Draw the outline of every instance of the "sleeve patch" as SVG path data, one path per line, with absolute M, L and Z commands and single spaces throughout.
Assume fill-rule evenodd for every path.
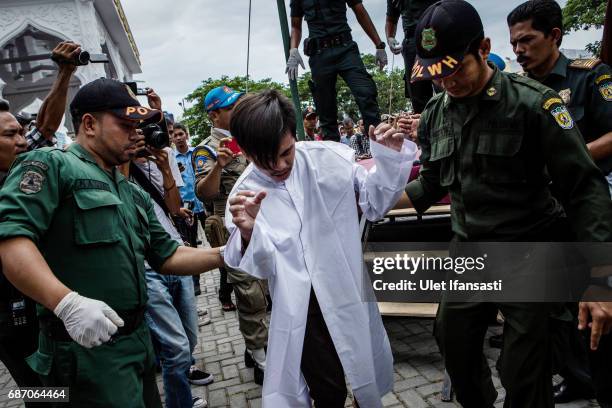
M 565 105 L 561 105 L 556 107 L 550 111 L 555 120 L 559 125 L 562 129 L 569 130 L 574 127 L 574 122 L 572 117 Z
M 557 104 L 563 104 L 563 103 L 562 99 L 558 98 L 549 98 L 544 102 L 543 107 L 545 110 L 549 110 L 552 105 Z
M 23 173 L 19 186 L 20 190 L 21 191 L 26 194 L 35 194 L 41 191 L 43 184 L 45 181 L 45 176 L 37 171 L 30 170 Z
M 598 89 L 600 93 L 605 101 L 610 102 L 612 101 L 612 81 L 610 81 L 599 85 Z

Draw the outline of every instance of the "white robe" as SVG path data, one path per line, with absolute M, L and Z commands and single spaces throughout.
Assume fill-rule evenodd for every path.
M 343 368 L 355 397 L 362 408 L 382 407 L 381 397 L 391 391 L 393 383 L 393 361 L 390 345 L 376 303 L 363 301 L 365 294 L 373 294 L 370 281 L 363 285 L 362 256 L 356 199 L 364 215 L 370 220 L 380 220 L 397 201 L 407 183 L 417 148 L 414 143 L 406 141 L 400 153 L 373 142 L 371 149 L 376 164 L 369 172 L 354 162 L 352 149 L 337 142 L 297 142 L 294 166 L 288 179 L 281 183 L 276 183 L 253 165 L 249 165 L 235 184 L 230 196 L 241 190 L 267 191 L 267 196 L 262 203 L 248 247 L 242 256 L 240 232 L 233 223 L 228 208 L 225 219 L 230 234 L 224 257 L 227 265 L 268 281 L 273 301 L 264 384 L 262 394 L 263 406 L 267 408 L 310 407 L 310 397 L 300 367 L 310 290 L 312 285 Z

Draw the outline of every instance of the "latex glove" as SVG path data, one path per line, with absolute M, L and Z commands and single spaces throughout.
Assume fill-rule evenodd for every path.
M 124 325 L 123 321 L 114 310 L 109 307 L 106 303 L 81 296 L 76 292 L 69 292 L 59 303 L 54 310 L 55 315 L 62 320 L 68 333 L 72 339 L 82 346 L 88 348 L 98 346 L 110 340 L 111 336 L 117 332 L 118 328 Z
M 379 67 L 381 70 L 387 65 L 388 61 L 386 51 L 383 49 L 376 49 L 376 63 Z
M 290 80 L 296 80 L 298 75 L 298 65 L 305 69 L 304 63 L 298 49 L 296 48 L 291 48 L 289 57 L 287 61 L 286 72 Z
M 392 53 L 396 55 L 400 54 L 403 48 L 401 43 L 397 41 L 398 40 L 393 37 L 387 37 L 387 42 Z

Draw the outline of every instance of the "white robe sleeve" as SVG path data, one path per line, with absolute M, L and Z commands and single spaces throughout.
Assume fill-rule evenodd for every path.
M 408 181 L 417 150 L 416 144 L 406 139 L 399 153 L 376 142 L 371 142 L 371 152 L 376 164 L 368 171 L 358 164 L 354 164 L 353 175 L 355 190 L 359 194 L 358 203 L 365 217 L 372 222 L 382 218 L 397 202 L 401 196 Z
M 230 232 L 230 236 L 227 242 L 224 257 L 225 264 L 230 268 L 239 270 L 260 279 L 268 279 L 271 275 L 275 273 L 275 248 L 273 243 L 266 233 L 262 222 L 256 222 L 252 234 L 250 242 L 243 255 L 242 252 L 242 240 L 240 231 L 231 221 L 231 215 L 228 217 L 226 212 L 226 226 Z

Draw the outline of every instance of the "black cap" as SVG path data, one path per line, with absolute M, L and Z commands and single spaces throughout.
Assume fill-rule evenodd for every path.
M 303 119 L 305 119 L 308 117 L 314 116 L 316 117 L 318 116 L 314 108 L 310 106 L 308 107 L 306 107 L 302 112 Z
M 151 119 L 153 118 L 160 122 L 163 116 L 161 111 L 148 108 L 141 105 L 129 86 L 122 82 L 116 80 L 104 78 L 100 78 L 85 85 L 77 92 L 70 105 L 70 111 L 73 116 L 96 112 L 109 112 L 121 118 L 138 121 Z
M 423 14 L 417 24 L 416 31 L 416 38 L 417 58 L 412 69 L 411 82 L 441 78 L 451 75 L 457 71 L 471 43 L 484 33 L 482 22 L 478 13 L 474 7 L 465 0 L 442 0 L 430 6 Z

